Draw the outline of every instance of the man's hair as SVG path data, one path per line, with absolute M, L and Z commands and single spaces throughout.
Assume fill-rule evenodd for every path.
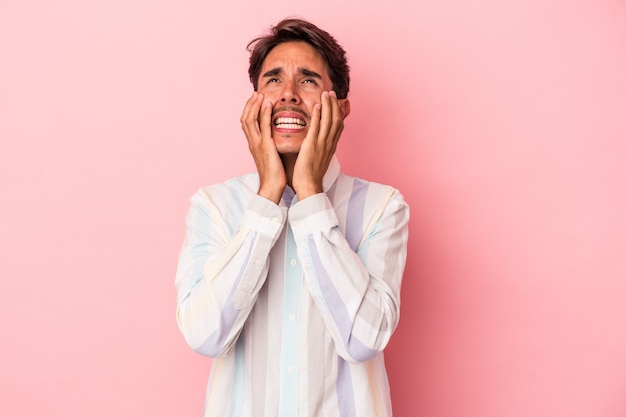
M 250 54 L 248 74 L 256 92 L 258 88 L 258 80 L 264 60 L 273 48 L 283 43 L 297 41 L 303 41 L 313 46 L 326 62 L 328 74 L 337 97 L 341 99 L 348 96 L 350 82 L 349 69 L 345 51 L 330 34 L 311 23 L 300 19 L 285 19 L 272 27 L 267 35 L 255 38 L 246 46 Z

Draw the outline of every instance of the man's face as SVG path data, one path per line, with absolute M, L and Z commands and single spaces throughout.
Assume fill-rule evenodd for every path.
M 297 154 L 310 126 L 314 105 L 321 102 L 321 92 L 332 90 L 332 83 L 328 75 L 327 67 L 323 58 L 312 46 L 305 42 L 287 42 L 274 47 L 264 60 L 258 80 L 258 92 L 264 94 L 265 100 L 269 100 L 273 105 L 271 124 L 272 133 L 278 152 L 282 154 Z

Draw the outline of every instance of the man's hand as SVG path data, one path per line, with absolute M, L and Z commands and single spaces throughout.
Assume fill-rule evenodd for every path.
M 247 139 L 250 151 L 254 159 L 260 180 L 258 195 L 266 198 L 278 204 L 282 196 L 287 181 L 284 167 L 271 134 L 271 125 L 272 103 L 268 101 L 263 102 L 264 95 L 254 92 L 252 96 L 247 102 L 241 118 L 242 128 Z
M 321 103 L 314 106 L 311 117 L 311 124 L 299 152 L 294 168 L 292 182 L 293 187 L 300 200 L 318 193 L 323 192 L 323 178 L 329 166 L 336 149 L 344 125 L 343 121 L 346 115 L 346 102 L 338 100 L 334 91 L 328 92 L 324 91 L 321 96 Z

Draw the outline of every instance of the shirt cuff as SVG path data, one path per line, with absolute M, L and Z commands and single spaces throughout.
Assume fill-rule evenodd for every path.
M 287 208 L 278 206 L 271 201 L 255 194 L 249 202 L 242 219 L 242 226 L 248 229 L 253 230 L 272 237 L 276 237 L 282 229 L 286 220 L 287 214 Z
M 288 213 L 289 222 L 296 235 L 307 235 L 327 231 L 339 225 L 339 223 L 333 206 L 325 193 L 319 193 L 296 203 L 290 209 Z

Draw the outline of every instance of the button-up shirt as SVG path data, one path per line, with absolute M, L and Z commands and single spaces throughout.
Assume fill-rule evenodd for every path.
M 279 205 L 257 195 L 259 179 L 256 173 L 234 178 L 221 184 L 203 188 L 193 195 L 186 221 L 186 237 L 180 254 L 176 280 L 177 296 L 177 322 L 188 344 L 198 353 L 214 358 L 205 399 L 204 417 L 318 417 L 386 417 L 392 415 L 389 387 L 382 353 L 399 321 L 400 289 L 406 257 L 409 210 L 400 193 L 394 188 L 341 174 L 338 161 L 334 158 L 323 180 L 324 192 L 300 201 L 287 186 Z

